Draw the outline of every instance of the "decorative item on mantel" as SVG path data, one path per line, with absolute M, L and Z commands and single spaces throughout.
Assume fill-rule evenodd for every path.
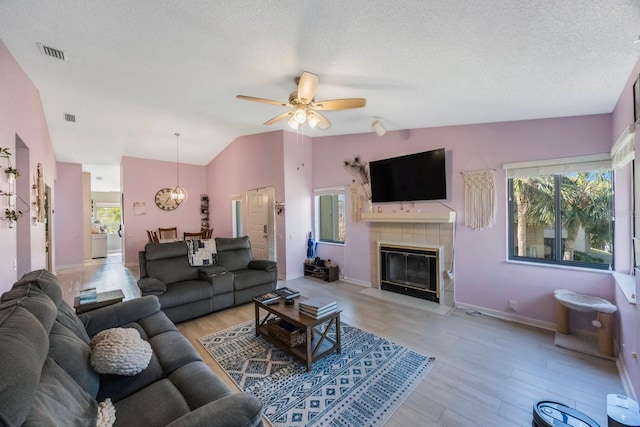
M 351 221 L 358 224 L 361 220 L 361 214 L 364 200 L 367 202 L 367 212 L 373 212 L 373 206 L 371 196 L 371 191 L 367 163 L 360 160 L 359 156 L 356 156 L 353 161 L 344 161 L 344 167 L 350 175 L 354 177 L 352 183 L 349 187 L 351 191 Z
M 481 230 L 491 227 L 495 220 L 496 198 L 496 193 L 494 177 L 494 169 L 482 170 L 463 172 L 465 184 L 465 224 L 475 230 Z

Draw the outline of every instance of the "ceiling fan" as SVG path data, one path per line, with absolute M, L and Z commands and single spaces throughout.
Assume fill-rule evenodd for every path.
M 290 110 L 272 118 L 263 124 L 270 125 L 284 119 L 289 118 L 288 124 L 291 128 L 296 129 L 301 125 L 307 122 L 311 128 L 317 127 L 321 129 L 326 129 L 330 127 L 331 123 L 320 111 L 340 110 L 365 107 L 366 103 L 366 99 L 362 98 L 356 98 L 338 99 L 322 101 L 315 101 L 315 95 L 318 82 L 318 76 L 312 73 L 306 71 L 300 76 L 295 79 L 298 86 L 296 91 L 291 92 L 288 102 L 279 101 L 242 95 L 237 95 L 236 98 L 251 101 L 280 106 L 290 108 Z

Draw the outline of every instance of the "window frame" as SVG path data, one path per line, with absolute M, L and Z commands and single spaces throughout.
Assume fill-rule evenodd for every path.
M 506 170 L 507 210 L 507 261 L 525 262 L 551 266 L 573 267 L 597 270 L 613 270 L 615 262 L 615 197 L 614 178 L 615 170 L 612 166 L 609 154 L 594 155 L 520 163 L 506 164 L 502 167 Z M 578 172 L 596 172 L 598 171 L 607 171 L 611 173 L 610 182 L 611 190 L 610 213 L 610 220 L 612 248 L 610 264 L 569 260 L 562 260 L 562 200 L 561 191 L 562 177 L 567 174 Z M 513 182 L 515 178 L 526 176 L 552 176 L 554 187 L 554 252 L 554 259 L 548 259 L 529 256 L 518 256 L 515 252 L 515 222 L 514 214 L 515 206 Z
M 343 219 L 346 226 L 346 194 L 345 187 L 327 187 L 329 188 L 314 189 L 314 204 L 315 210 L 314 221 L 314 225 L 316 240 L 318 243 L 338 245 L 344 245 L 346 242 L 346 229 L 343 241 L 337 240 L 321 239 L 321 222 L 322 218 L 321 214 L 320 199 L 321 196 L 342 196 L 343 203 L 342 210 Z

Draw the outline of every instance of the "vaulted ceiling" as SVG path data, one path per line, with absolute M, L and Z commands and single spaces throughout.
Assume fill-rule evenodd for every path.
M 368 100 L 365 108 L 325 113 L 333 125 L 327 130 L 304 128 L 304 134 L 314 136 L 372 132 L 371 123 L 378 117 L 388 130 L 605 113 L 611 112 L 640 54 L 640 2 L 636 0 L 595 1 L 589 0 L 446 0 L 348 0 L 224 0 L 208 1 L 108 0 L 98 2 L 73 0 L 12 0 L 0 2 L 0 38 L 39 89 L 57 160 L 88 165 L 118 165 L 122 155 L 176 161 L 176 132 L 180 132 L 180 161 L 205 165 L 238 136 L 288 128 L 285 120 L 268 127 L 262 123 L 287 110 L 283 107 L 236 100 L 236 93 L 284 101 L 295 87 L 294 78 L 306 70 L 319 75 L 316 99 L 362 97 Z M 65 52 L 66 61 L 43 55 L 39 43 Z M 75 114 L 75 122 L 64 121 L 64 114 Z

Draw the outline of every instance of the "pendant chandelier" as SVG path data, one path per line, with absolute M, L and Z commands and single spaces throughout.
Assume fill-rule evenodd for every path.
M 176 200 L 180 202 L 184 201 L 187 197 L 187 191 L 179 185 L 179 152 L 178 139 L 181 133 L 175 133 L 176 137 L 176 177 L 177 183 L 175 188 L 171 192 L 171 199 Z

